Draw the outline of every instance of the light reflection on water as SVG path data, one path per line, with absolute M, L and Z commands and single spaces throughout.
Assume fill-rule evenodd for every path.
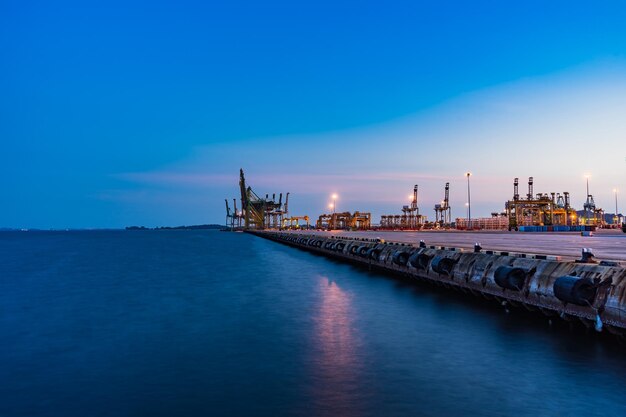
M 343 415 L 350 416 L 358 415 L 356 403 L 360 397 L 358 390 L 361 382 L 360 377 L 362 364 L 359 352 L 359 338 L 355 327 L 350 294 L 340 288 L 338 284 L 325 277 L 320 277 L 318 281 L 319 291 L 319 306 L 314 319 L 314 347 L 315 357 L 312 363 L 313 390 L 312 396 L 317 399 L 317 404 L 321 411 L 339 412 Z

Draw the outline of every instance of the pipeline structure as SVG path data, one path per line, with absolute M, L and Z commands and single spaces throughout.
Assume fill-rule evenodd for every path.
M 503 306 L 520 308 L 534 312 L 539 312 L 551 318 L 580 323 L 599 332 L 605 330 L 624 339 L 626 335 L 626 268 L 614 262 L 587 263 L 584 254 L 580 261 L 566 262 L 555 256 L 483 250 L 478 244 L 471 250 L 447 247 L 427 246 L 423 241 L 417 246 L 404 243 L 385 242 L 381 239 L 353 238 L 270 231 L 250 231 L 254 235 L 326 256 L 360 265 L 383 272 L 460 291 L 496 302 Z

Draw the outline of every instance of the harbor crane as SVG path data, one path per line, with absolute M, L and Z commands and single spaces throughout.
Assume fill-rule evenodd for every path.
M 232 228 L 230 229 L 234 228 L 234 226 L 235 220 L 234 222 L 235 214 L 231 210 L 228 203 L 228 199 L 225 199 L 226 209 L 226 226 Z
M 259 197 L 250 186 L 246 186 L 246 183 L 243 169 L 240 169 L 240 180 L 239 182 L 241 195 L 242 213 L 244 221 L 244 227 L 247 229 L 264 229 L 270 227 L 279 228 L 282 222 L 282 218 L 286 211 L 282 207 L 282 192 L 277 203 L 275 193 L 270 200 L 268 193 L 264 198 Z
M 271 195 L 265 194 L 264 198 L 255 193 L 251 187 L 247 185 L 243 169 L 240 169 L 239 185 L 241 197 L 241 211 L 237 211 L 237 203 L 234 198 L 234 211 L 231 210 L 226 199 L 226 225 L 232 229 L 234 228 L 255 229 L 259 230 L 269 228 L 275 229 L 288 228 L 298 228 L 302 226 L 298 223 L 302 220 L 306 222 L 306 227 L 309 227 L 309 216 L 287 217 L 289 212 L 289 192 L 286 193 L 283 205 L 283 193 L 278 193 L 278 200 L 275 193 Z
M 225 199 L 226 207 L 226 227 L 229 227 L 232 231 L 235 227 L 239 228 L 241 227 L 242 219 L 242 213 L 238 212 L 237 207 L 237 203 L 235 198 L 233 198 L 233 210 L 230 209 L 227 198 Z
M 418 185 L 414 185 L 412 200 L 410 205 L 406 205 L 402 207 L 402 215 L 381 215 L 380 227 L 383 229 L 402 229 L 417 230 L 423 227 L 427 217 L 419 214 L 418 199 Z
M 446 227 L 450 225 L 452 221 L 451 214 L 451 208 L 449 204 L 449 182 L 445 183 L 444 200 L 440 204 L 436 204 L 434 207 L 436 217 L 435 222 L 437 228 Z

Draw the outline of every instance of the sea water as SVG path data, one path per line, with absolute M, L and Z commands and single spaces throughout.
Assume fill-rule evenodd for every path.
M 547 318 L 510 312 L 487 301 L 405 282 L 247 234 L 212 231 L 121 231 L 0 232 L 0 416 L 513 416 L 626 416 L 626 349 L 613 339 L 600 339 L 549 324 Z

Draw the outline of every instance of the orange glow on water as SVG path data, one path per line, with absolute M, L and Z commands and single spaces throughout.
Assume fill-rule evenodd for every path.
M 343 415 L 358 415 L 359 394 L 356 394 L 360 388 L 359 379 L 362 364 L 359 352 L 359 339 L 354 324 L 354 313 L 350 294 L 341 289 L 335 282 L 323 276 L 318 284 L 321 296 L 318 312 L 314 319 L 315 331 L 316 338 L 314 348 L 315 355 L 313 359 L 314 392 L 315 396 L 320 402 L 319 407 L 326 412 L 339 412 Z
M 323 297 L 319 312 L 316 320 L 322 351 L 329 356 L 326 357 L 335 365 L 344 365 L 350 362 L 351 355 L 353 348 L 353 344 L 351 332 L 350 301 L 350 297 L 334 283 L 325 278 L 321 282 Z

